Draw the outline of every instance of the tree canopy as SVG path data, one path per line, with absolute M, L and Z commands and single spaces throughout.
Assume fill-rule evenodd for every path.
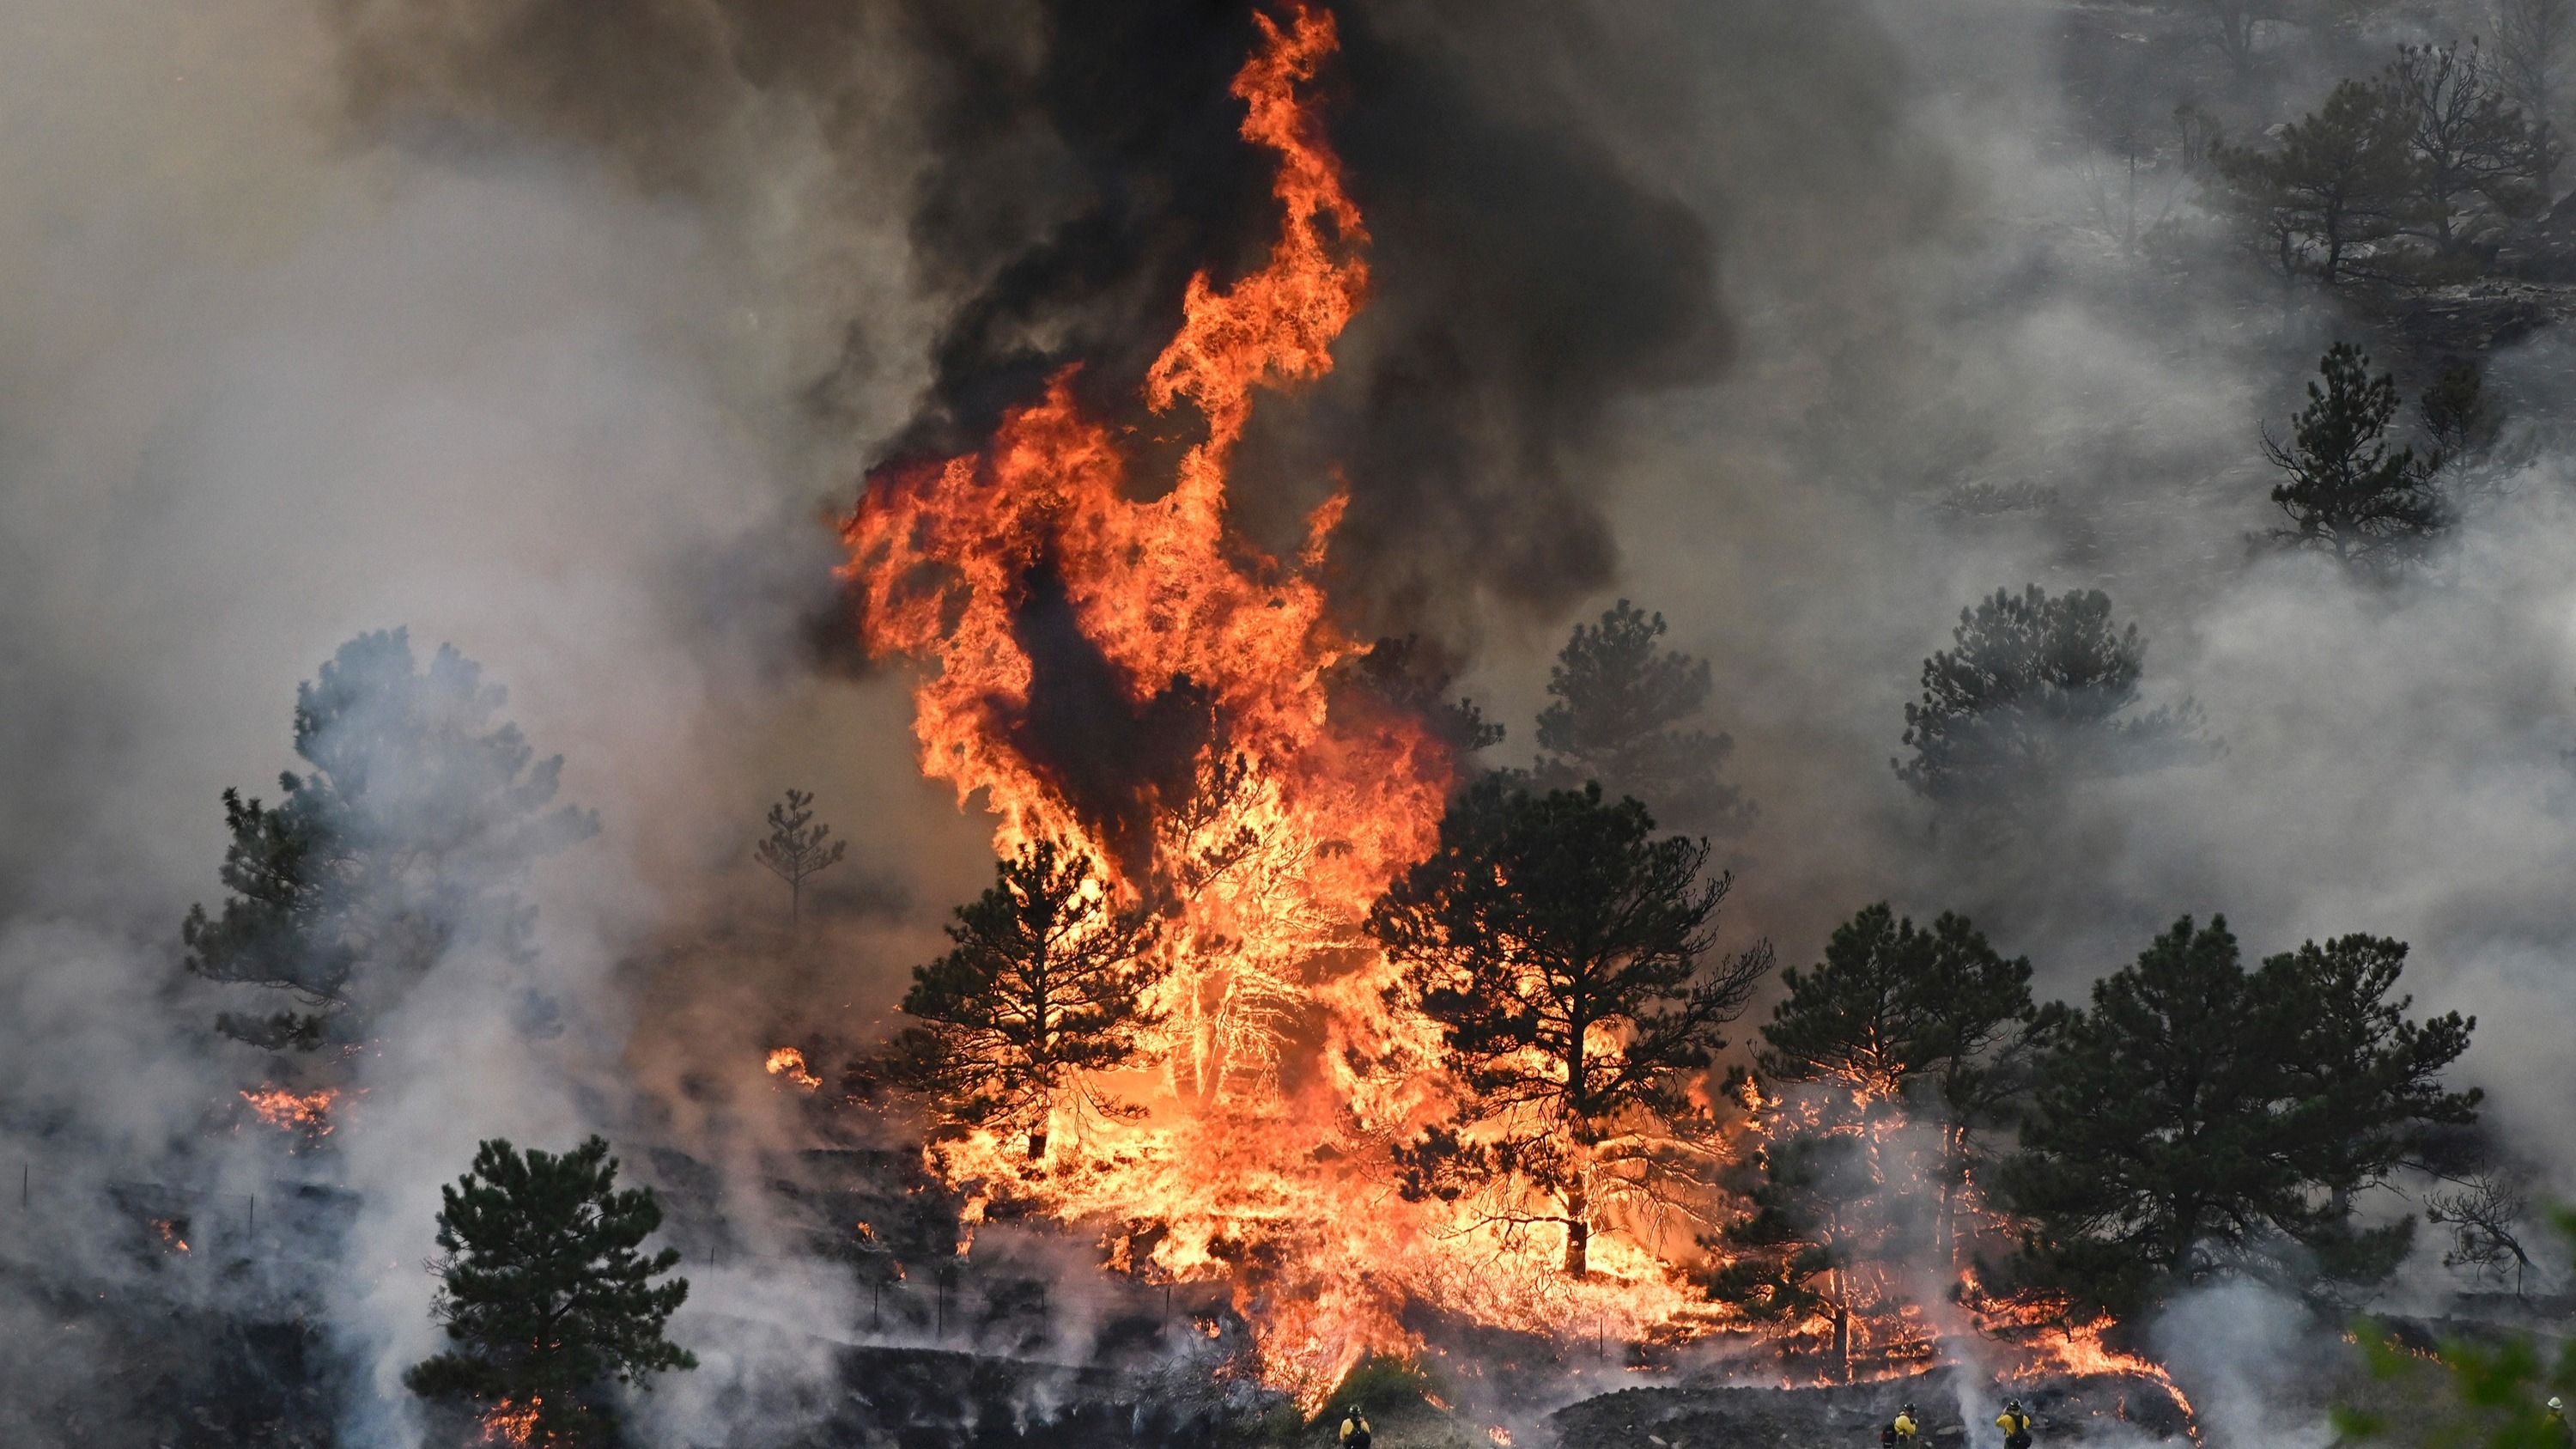
M 1714 688 L 1708 661 L 1658 646 L 1668 627 L 1661 613 L 1649 615 L 1622 598 L 1594 624 L 1577 624 L 1549 674 L 1550 703 L 1538 717 L 1536 783 L 1545 788 L 1574 789 L 1596 780 L 1610 797 L 1633 796 L 1663 817 L 1723 831 L 1741 828 L 1752 816 L 1739 791 L 1720 780 L 1721 767 L 1734 746 L 1728 735 L 1702 727 Z
M 566 1446 L 616 1444 L 619 1420 L 612 1384 L 649 1390 L 653 1374 L 696 1367 L 695 1357 L 663 1336 L 667 1321 L 689 1295 L 685 1278 L 655 1282 L 678 1264 L 679 1253 L 667 1248 L 648 1256 L 638 1249 L 661 1225 L 662 1211 L 651 1189 L 616 1189 L 619 1164 L 601 1137 L 593 1136 L 569 1153 L 520 1152 L 504 1139 L 481 1142 L 469 1172 L 442 1191 L 436 1242 L 443 1256 L 431 1267 L 441 1283 L 432 1309 L 453 1347 L 411 1368 L 405 1383 L 425 1398 L 464 1401 L 489 1422 L 508 1417 L 516 1442 Z
M 1159 931 L 1150 913 L 1113 901 L 1090 856 L 1042 838 L 997 864 L 995 884 L 955 912 L 949 953 L 917 968 L 901 1009 L 922 1022 L 896 1041 L 894 1063 L 898 1076 L 926 1090 L 962 1121 L 1025 1132 L 1031 1161 L 1045 1157 L 1051 1117 L 1062 1104 L 1118 1115 L 1128 1108 L 1088 1084 L 1088 1074 L 1123 1064 L 1136 1053 L 1139 1033 L 1158 1019 L 1143 998 L 1169 969 L 1151 953 Z
M 447 951 L 471 946 L 515 962 L 528 960 L 535 913 L 519 896 L 533 863 L 597 833 L 594 814 L 555 802 L 563 757 L 538 760 L 516 725 L 493 719 L 508 695 L 450 645 L 419 668 L 404 629 L 352 638 L 299 690 L 293 720 L 293 749 L 312 768 L 280 776 L 281 799 L 274 807 L 230 789 L 223 796 L 230 839 L 220 874 L 229 894 L 216 912 L 193 906 L 182 927 L 186 969 L 209 980 L 282 991 L 296 1004 L 267 1016 L 223 1015 L 219 1029 L 257 1045 L 310 1047 L 355 1037 Z
M 1895 773 L 1920 795 L 1945 806 L 1990 803 L 2085 776 L 2146 768 L 2184 758 L 2200 748 L 2198 709 L 2190 703 L 2135 714 L 2146 647 L 2135 626 L 2115 626 L 2108 597 L 2096 590 L 2052 596 L 2035 584 L 2017 596 L 2002 590 L 1959 615 L 1951 650 L 1936 652 L 1922 664 L 1922 698 L 1905 708 L 1904 742 L 1913 757 L 1892 762 Z
M 2405 952 L 2398 942 L 2347 936 L 2272 958 L 2249 974 L 2222 919 L 2201 928 L 2185 917 L 2124 969 L 2095 984 L 2088 1008 L 2070 1013 L 2043 1056 L 2021 1150 L 2003 1166 L 2000 1195 L 2030 1223 L 2019 1271 L 2079 1301 L 2126 1314 L 2213 1273 L 2252 1273 L 2327 1292 L 2335 1282 L 2374 1283 L 2394 1266 L 2411 1233 L 2412 1219 L 2367 1231 L 2354 1226 L 2350 1197 L 2401 1161 L 2426 1128 L 2473 1117 L 2478 1097 L 2442 1090 L 2437 1075 L 2465 1050 L 2473 1023 L 2454 1014 L 2419 1023 L 2407 1019 L 2408 999 L 2390 1000 Z
M 1441 1028 L 1445 1063 L 1457 1090 L 1459 1129 L 1434 1129 L 1413 1150 L 1411 1190 L 1453 1197 L 1471 1187 L 1501 1189 L 1496 1218 L 1562 1224 L 1568 1273 L 1584 1273 L 1597 1193 L 1645 1157 L 1635 1150 L 1662 1125 L 1686 1112 L 1685 1082 L 1705 1067 L 1771 961 L 1763 946 L 1712 962 L 1715 917 L 1730 880 L 1705 876 L 1706 842 L 1654 835 L 1652 816 L 1634 800 L 1606 802 L 1597 783 L 1578 791 L 1530 792 L 1492 776 L 1466 790 L 1443 819 L 1438 849 L 1390 886 L 1368 915 L 1367 930 L 1404 969 L 1389 999 L 1414 1003 Z

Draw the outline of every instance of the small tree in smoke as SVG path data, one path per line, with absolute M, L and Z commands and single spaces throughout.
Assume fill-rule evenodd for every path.
M 653 1374 L 696 1367 L 695 1357 L 663 1336 L 666 1322 L 688 1296 L 686 1279 L 659 1280 L 680 1261 L 673 1248 L 649 1256 L 637 1250 L 661 1225 L 662 1211 L 651 1189 L 616 1189 L 618 1165 L 604 1140 L 594 1135 L 569 1153 L 520 1152 L 504 1139 L 481 1142 L 469 1173 L 442 1190 L 436 1242 L 443 1255 L 431 1265 L 441 1284 L 431 1309 L 454 1347 L 411 1368 L 405 1383 L 423 1398 L 464 1401 L 489 1424 L 506 1424 L 511 1442 L 569 1446 L 614 1444 L 620 1436 L 613 1384 L 648 1390 Z
M 1727 735 L 1700 727 L 1714 689 L 1709 662 L 1658 645 L 1668 626 L 1661 614 L 1648 615 L 1622 598 L 1593 625 L 1578 624 L 1551 669 L 1548 691 L 1554 701 L 1538 716 L 1536 783 L 1545 788 L 1571 789 L 1597 780 L 1608 794 L 1633 796 L 1665 816 L 1722 829 L 1741 829 L 1753 814 L 1737 790 L 1720 781 L 1719 770 L 1734 744 Z
M 1690 1116 L 1685 1084 L 1708 1063 L 1771 961 L 1764 945 L 1711 963 L 1714 918 L 1730 884 L 1726 876 L 1705 877 L 1706 841 L 1653 835 L 1653 818 L 1634 800 L 1606 803 L 1599 787 L 1534 794 L 1491 776 L 1468 788 L 1443 818 L 1438 849 L 1391 885 L 1371 910 L 1366 929 L 1403 969 L 1388 999 L 1417 1007 L 1442 1030 L 1443 1060 L 1458 1093 L 1457 1126 L 1432 1129 L 1402 1152 L 1409 1193 L 1450 1198 L 1483 1191 L 1499 1223 L 1562 1225 L 1567 1273 L 1584 1274 L 1595 1215 L 1608 1198 L 1646 1190 L 1672 1123 Z
M 2524 1295 L 2529 1275 L 2536 1265 L 2525 1239 L 2531 1233 L 2532 1172 L 2526 1165 L 2511 1161 L 2484 1161 L 2449 1187 L 2426 1194 L 2425 1221 L 2449 1231 L 2450 1244 L 2441 1259 L 2446 1267 L 2465 1271 L 2477 1282 L 2509 1283 L 2517 1299 Z
M 847 853 L 847 840 L 831 840 L 831 826 L 814 822 L 813 793 L 790 788 L 768 811 L 769 836 L 755 844 L 755 858 L 790 888 L 790 928 L 798 922 L 802 887 L 807 879 L 842 862 Z
M 1920 795 L 1944 807 L 1991 804 L 2078 778 L 2147 768 L 2189 757 L 2209 747 L 2199 732 L 2199 711 L 2189 702 L 2134 715 L 2146 646 L 2134 624 L 2122 629 L 2113 623 L 2110 600 L 2098 590 L 2053 596 L 2033 584 L 2017 596 L 2003 590 L 1961 613 L 1950 650 L 1936 652 L 1922 665 L 1920 702 L 1906 705 L 1903 741 L 1913 755 L 1891 762 L 1898 776 Z
M 2412 1218 L 2372 1230 L 2354 1226 L 2351 1197 L 2406 1158 L 2429 1127 L 2473 1117 L 2478 1096 L 2443 1091 L 2437 1077 L 2465 1049 L 2473 1023 L 2454 1014 L 2417 1023 L 2404 1016 L 2410 1002 L 2390 999 L 2404 953 L 2402 943 L 2350 936 L 2275 957 L 2248 974 L 2222 919 L 2199 929 L 2186 917 L 2126 968 L 2095 984 L 2088 1008 L 2070 1013 L 2043 1058 L 2021 1150 L 2002 1166 L 2001 1198 L 2029 1224 L 2016 1273 L 2084 1304 L 2129 1314 L 2180 1287 L 2222 1273 L 2252 1273 L 2313 1292 L 2382 1279 L 2411 1240 Z
M 216 913 L 192 906 L 182 928 L 186 970 L 210 980 L 282 991 L 297 1005 L 267 1016 L 222 1015 L 218 1029 L 255 1045 L 310 1047 L 353 1036 L 449 950 L 471 946 L 515 962 L 528 960 L 535 913 L 518 895 L 533 863 L 597 833 L 595 815 L 555 801 L 563 757 L 538 761 L 515 724 L 493 721 L 507 692 L 482 680 L 480 667 L 446 645 L 421 670 L 402 629 L 352 638 L 297 692 L 294 751 L 313 768 L 280 776 L 281 800 L 273 807 L 229 789 L 223 796 L 230 840 L 220 875 L 230 894 Z
M 2330 551 L 2340 563 L 2386 564 L 2417 557 L 2445 524 L 2445 511 L 2426 470 L 2408 447 L 2389 448 L 2385 434 L 2400 405 L 2392 375 L 2370 376 L 2368 356 L 2351 344 L 2337 342 L 2321 358 L 2319 380 L 2308 385 L 2308 405 L 2293 419 L 2291 441 L 2285 445 L 2264 432 L 2263 452 L 2282 476 L 2269 495 L 2291 523 L 2269 535 L 2280 546 Z
M 1088 1084 L 1088 1074 L 1122 1065 L 1136 1054 L 1138 1034 L 1158 1020 L 1143 998 L 1169 968 L 1152 957 L 1158 924 L 1144 909 L 1116 904 L 1088 856 L 1041 838 L 997 866 L 996 884 L 957 910 L 947 932 L 955 946 L 939 959 L 917 968 L 901 1009 L 923 1022 L 897 1037 L 892 1064 L 898 1077 L 930 1093 L 962 1121 L 1026 1133 L 1030 1161 L 1044 1159 L 1054 1110 L 1069 1099 L 1084 1109 L 1120 1116 L 1134 1110 Z

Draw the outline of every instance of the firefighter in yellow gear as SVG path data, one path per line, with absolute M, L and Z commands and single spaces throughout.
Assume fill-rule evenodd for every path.
M 1899 1413 L 1882 1435 L 1882 1445 L 1898 1449 L 1914 1449 L 1920 1428 L 1915 1405 L 1909 1402 L 1903 1405 Z
M 2005 1449 L 2030 1449 L 2031 1442 L 2030 1429 L 2031 1421 L 2018 1399 L 2008 1400 L 2003 1412 L 1995 1422 L 1997 1427 L 2003 1430 Z
M 1338 1440 L 1341 1449 L 1370 1449 L 1372 1442 L 1372 1431 L 1363 1411 L 1354 1404 L 1347 1409 L 1345 1418 L 1340 1426 Z
M 2576 1431 L 2572 1431 L 2565 1414 L 2565 1406 L 2561 1397 L 2553 1396 L 2547 1400 L 2544 1428 L 2548 1443 L 2560 1446 L 2576 1445 Z

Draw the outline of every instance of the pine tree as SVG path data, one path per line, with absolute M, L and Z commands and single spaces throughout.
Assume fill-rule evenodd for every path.
M 2235 214 L 2248 246 L 2288 282 L 2310 276 L 2329 290 L 2390 270 L 2366 260 L 2365 253 L 2398 234 L 2422 215 L 2423 168 L 2412 146 L 2413 115 L 2390 86 L 2381 81 L 2346 80 L 2337 86 L 2320 109 L 2283 128 L 2278 149 L 2264 151 L 2218 144 L 2210 152 L 2226 208 Z
M 2309 404 L 2293 420 L 2292 441 L 2286 446 L 2264 433 L 2263 451 L 2283 477 L 2269 495 L 2291 523 L 2270 536 L 2282 546 L 2330 550 L 2339 562 L 2383 564 L 2417 557 L 2446 522 L 2440 500 L 2410 448 L 2389 449 L 2384 435 L 2400 404 L 2391 375 L 2369 376 L 2369 357 L 2351 344 L 2337 342 L 2320 359 L 2320 380 L 2308 385 Z
M 1764 946 L 1709 964 L 1716 912 L 1730 881 L 1704 877 L 1706 841 L 1653 836 L 1653 820 L 1636 800 L 1605 803 L 1599 786 L 1534 795 L 1491 776 L 1469 787 L 1443 819 L 1438 849 L 1390 886 L 1371 910 L 1366 929 L 1404 969 L 1388 1000 L 1417 1007 L 1441 1028 L 1446 1066 L 1458 1096 L 1458 1125 L 1428 1132 L 1407 1150 L 1408 1191 L 1454 1199 L 1471 1190 L 1490 1191 L 1497 1221 L 1563 1226 L 1566 1272 L 1584 1274 L 1596 1207 L 1604 1194 L 1637 1190 L 1658 1138 L 1689 1111 L 1684 1088 L 1705 1067 L 1771 961 Z
M 666 1322 L 688 1296 L 686 1279 L 655 1282 L 679 1263 L 676 1249 L 645 1256 L 638 1247 L 661 1226 L 662 1211 L 651 1189 L 615 1189 L 619 1164 L 595 1135 L 569 1153 L 520 1152 L 504 1139 L 482 1142 L 468 1174 L 441 1191 L 435 1271 L 441 1284 L 432 1309 L 454 1347 L 411 1368 L 405 1383 L 425 1399 L 463 1401 L 489 1423 L 508 1422 L 514 1442 L 556 1446 L 616 1444 L 619 1418 L 611 1384 L 649 1390 L 652 1374 L 695 1368 L 695 1357 L 663 1336 Z
M 2146 645 L 2135 626 L 2115 627 L 2108 597 L 2096 590 L 2052 596 L 2033 584 L 2017 597 L 2003 590 L 1960 614 L 1952 650 L 1937 652 L 1923 663 L 1921 702 L 1906 706 L 1903 741 L 1914 757 L 1891 762 L 1898 776 L 1923 797 L 1944 806 L 1994 804 L 2087 776 L 2138 770 L 2189 758 L 2210 747 L 2199 733 L 2199 711 L 2191 702 L 2124 717 L 2138 699 Z
M 1923 930 L 1882 903 L 1866 908 L 1834 932 L 1822 962 L 1805 974 L 1792 967 L 1780 973 L 1784 995 L 1761 1032 L 1765 1045 L 1755 1059 L 1763 1079 L 1772 1084 L 1832 1084 L 1848 1091 L 1863 1122 L 1874 1131 L 1892 1119 L 1924 1124 L 1936 1132 L 1937 1156 L 1921 1174 L 1940 1185 L 1934 1246 L 1945 1264 L 1952 1257 L 1957 1201 L 1971 1163 L 1971 1133 L 2006 1121 L 2012 1101 L 2027 1084 L 2029 1053 L 2044 1024 L 2030 994 L 2031 967 L 2026 959 L 2004 959 L 1967 919 L 1947 912 Z
M 1042 838 L 997 865 L 997 882 L 974 901 L 957 909 L 947 932 L 955 946 L 938 960 L 917 968 L 901 1009 L 923 1022 L 898 1037 L 892 1066 L 898 1077 L 931 1094 L 961 1121 L 1026 1133 L 1030 1162 L 1044 1159 L 1052 1116 L 1065 1104 L 1114 1116 L 1134 1111 L 1088 1082 L 1089 1074 L 1123 1065 L 1136 1054 L 1139 1034 L 1160 1019 L 1144 999 L 1169 969 L 1153 955 L 1158 925 L 1143 909 L 1115 904 L 1089 857 Z
M 480 668 L 447 645 L 420 671 L 403 629 L 354 637 L 297 693 L 293 748 L 312 769 L 280 776 L 281 800 L 273 807 L 229 789 L 223 796 L 230 838 L 220 876 L 231 895 L 216 914 L 193 906 L 183 925 L 186 970 L 210 980 L 282 990 L 300 1006 L 259 1018 L 225 1013 L 218 1029 L 256 1045 L 309 1047 L 355 1037 L 447 951 L 469 946 L 524 963 L 536 913 L 518 895 L 533 863 L 597 833 L 597 817 L 572 805 L 555 806 L 562 757 L 538 761 L 515 724 L 492 722 L 507 692 L 482 680 Z
M 2249 1272 L 2326 1293 L 2338 1282 L 2369 1284 L 2392 1268 L 2412 1226 L 2356 1231 L 2350 1197 L 2404 1159 L 2430 1128 L 2472 1118 L 2478 1097 L 2442 1091 L 2435 1077 L 2465 1049 L 2471 1023 L 2454 1015 L 2416 1024 L 2405 1016 L 2409 1000 L 2390 1000 L 2404 952 L 2398 943 L 2356 936 L 2304 947 L 2245 973 L 2223 919 L 2197 930 L 2187 917 L 2123 970 L 2094 985 L 2089 1009 L 2070 1013 L 2045 1055 L 2021 1151 L 2003 1166 L 2002 1198 L 2030 1222 L 2019 1272 L 2083 1302 L 2128 1315 L 2178 1286 L 2225 1272 Z
M 790 929 L 798 922 L 802 885 L 808 878 L 842 862 L 846 855 L 847 841 L 830 839 L 831 826 L 813 823 L 812 793 L 789 788 L 782 801 L 771 806 L 767 818 L 770 834 L 755 845 L 755 859 L 790 887 Z
M 1657 646 L 1668 627 L 1660 614 L 1647 615 L 1622 598 L 1593 625 L 1577 625 L 1551 670 L 1548 692 L 1555 699 L 1537 719 L 1537 741 L 1541 749 L 1534 780 L 1543 788 L 1572 789 L 1596 780 L 1611 797 L 1632 796 L 1669 818 L 1730 832 L 1750 824 L 1752 809 L 1718 774 L 1734 743 L 1727 735 L 1700 727 L 1714 689 L 1709 662 Z
M 1736 1187 L 1751 1208 L 1716 1235 L 1709 1267 L 1698 1276 L 1710 1299 L 1730 1304 L 1745 1318 L 1783 1333 L 1820 1320 L 1826 1327 L 1823 1345 L 1833 1378 L 1852 1378 L 1856 1320 L 1891 1319 L 1900 1304 L 1892 1300 L 1885 1264 L 1899 1256 L 1892 1187 L 1878 1161 L 1864 1106 L 1849 1093 L 1803 1091 L 1786 1098 L 1763 1099 L 1764 1134 L 1748 1156 Z
M 2405 46 L 2388 70 L 2386 83 L 2411 122 L 2409 142 L 2417 160 L 2414 222 L 2446 258 L 2459 250 L 2456 220 L 2461 197 L 2479 195 L 2506 214 L 2526 214 L 2546 204 L 2535 180 L 2549 169 L 2542 153 L 2550 142 L 2509 98 L 2501 78 L 2474 39 L 2468 47 Z

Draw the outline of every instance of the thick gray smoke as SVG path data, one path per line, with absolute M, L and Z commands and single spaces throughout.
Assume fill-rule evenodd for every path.
M 0 1334 L 49 1319 L 57 1292 L 187 1294 L 108 1229 L 44 1212 L 136 1178 L 247 1201 L 322 1171 L 256 1131 L 220 1132 L 259 1064 L 202 1031 L 220 1001 L 177 977 L 177 921 L 217 891 L 221 791 L 285 769 L 293 687 L 350 634 L 400 624 L 479 659 L 604 834 L 539 875 L 539 984 L 563 1006 L 563 1034 L 532 1044 L 491 960 L 446 960 L 386 1022 L 326 1174 L 360 1201 L 326 1301 L 357 1442 L 401 1442 L 400 1368 L 427 1349 L 429 1214 L 480 1136 L 562 1147 L 590 1129 L 708 1162 L 751 1265 L 692 1271 L 704 1371 L 667 1402 L 671 1433 L 711 1437 L 731 1405 L 788 1397 L 850 1309 L 758 1204 L 790 1134 L 758 1055 L 788 1028 L 867 1036 L 946 910 L 985 880 L 984 825 L 917 778 L 900 680 L 825 676 L 812 641 L 836 607 L 824 516 L 888 453 L 963 443 L 1056 364 L 1087 357 L 1086 387 L 1119 399 L 1169 330 L 1186 275 L 1256 258 L 1268 215 L 1221 90 L 1250 33 L 1243 6 L 247 0 L 217 15 L 166 0 L 0 1 L 12 150 L 0 181 L 0 1111 L 0 1190 L 23 1164 L 31 1211 L 0 1208 Z M 1735 779 L 1763 809 L 1738 854 L 1732 922 L 1802 961 L 1859 905 L 1962 910 L 2070 995 L 2180 914 L 2223 912 L 2255 953 L 2352 930 L 2410 939 L 2418 1007 L 2480 1016 L 2469 1068 L 2515 1135 L 2568 1165 L 2576 863 L 2576 501 L 2567 457 L 2545 453 L 2413 583 L 2377 589 L 2244 545 L 2267 522 L 2255 429 L 2285 419 L 2332 321 L 2184 279 L 2129 237 L 2191 204 L 2169 167 L 2129 190 L 2116 134 L 2231 95 L 2204 59 L 2164 53 L 2114 126 L 2069 77 L 2140 73 L 2090 19 L 2008 0 L 1503 5 L 1387 0 L 1346 6 L 1335 128 L 1373 232 L 1378 293 L 1325 386 L 1259 416 L 1239 507 L 1276 542 L 1343 468 L 1353 490 L 1343 585 L 1362 623 L 1475 651 L 1471 683 L 1526 749 L 1547 659 L 1573 616 L 1633 596 L 1715 663 Z M 2149 693 L 2198 699 L 2228 749 L 2209 762 L 2078 787 L 1998 852 L 1960 849 L 1888 770 L 1917 668 L 1967 602 L 2021 584 L 2104 589 L 2149 638 Z M 821 949 L 769 950 L 774 885 L 743 864 L 763 804 L 789 783 L 814 788 L 855 851 L 827 888 Z M 0 1438 L 42 1438 L 78 1361 L 0 1363 Z M 2494 363 L 2523 416 L 2566 409 L 2565 353 L 2544 334 Z M 2286 57 L 2265 85 L 2312 96 L 2330 59 Z

